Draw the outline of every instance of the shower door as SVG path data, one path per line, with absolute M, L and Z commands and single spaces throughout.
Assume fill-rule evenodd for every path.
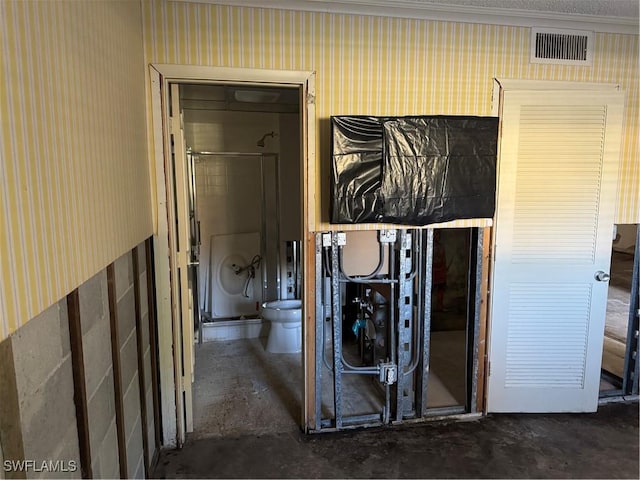
M 279 183 L 279 163 L 277 154 L 267 153 L 261 156 L 262 182 L 262 253 L 265 264 L 263 271 L 263 301 L 276 300 L 280 298 L 280 284 L 281 280 L 280 271 L 280 244 L 279 233 L 280 229 Z

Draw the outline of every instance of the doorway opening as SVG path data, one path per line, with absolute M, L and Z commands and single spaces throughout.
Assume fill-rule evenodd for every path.
M 477 391 L 478 347 L 483 239 L 481 228 L 442 229 L 428 228 L 320 233 L 316 236 L 316 423 L 321 431 L 399 423 L 434 416 L 476 413 Z
M 189 192 L 189 218 L 191 225 L 191 280 L 193 296 L 195 355 L 193 394 L 193 436 L 197 438 L 244 434 L 260 434 L 299 429 L 302 406 L 302 333 L 301 318 L 302 270 L 300 250 L 302 236 L 300 88 L 223 83 L 211 84 L 180 83 L 179 91 Z M 298 302 L 286 324 L 270 318 L 265 311 L 274 302 L 280 307 Z
M 638 367 L 636 359 L 638 352 L 639 307 L 640 299 L 638 276 L 640 258 L 638 242 L 640 232 L 637 225 L 616 225 L 616 233 L 613 243 L 607 304 L 600 388 L 600 397 L 638 395 Z

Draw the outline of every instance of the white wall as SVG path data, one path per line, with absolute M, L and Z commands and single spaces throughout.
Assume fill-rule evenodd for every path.
M 282 241 L 291 240 L 301 240 L 301 232 L 302 228 L 301 221 L 302 215 L 301 182 L 300 127 L 300 118 L 298 114 L 279 114 L 279 128 L 281 133 L 280 140 L 280 217 L 281 221 L 280 230 L 280 237 Z

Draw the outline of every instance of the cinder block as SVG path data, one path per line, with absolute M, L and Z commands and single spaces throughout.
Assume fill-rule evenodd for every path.
M 148 315 L 144 315 L 141 320 L 141 325 L 143 350 L 146 351 L 150 344 L 149 327 Z
M 61 342 L 63 357 L 71 353 L 70 343 L 69 326 L 68 307 L 66 297 L 57 303 L 59 310 L 60 324 Z
M 147 433 L 148 437 L 147 438 L 149 450 L 148 463 L 151 464 L 155 450 L 158 446 L 155 445 L 155 429 L 153 409 L 153 404 L 150 390 L 147 394 L 147 427 L 148 431 Z M 151 399 L 151 401 L 148 400 Z
M 147 281 L 146 272 L 142 272 L 139 277 L 140 297 L 140 304 L 141 316 L 144 317 L 148 312 Z
M 135 476 L 131 478 L 141 479 L 145 478 L 144 474 L 144 470 L 143 457 L 140 457 L 140 459 L 137 467 Z
M 17 384 L 19 389 L 20 407 L 20 416 L 22 427 L 25 458 L 39 460 L 55 458 L 55 453 L 59 445 L 61 432 L 66 432 L 71 427 L 76 428 L 76 415 L 73 395 L 74 391 L 72 373 L 71 360 L 68 356 L 65 361 L 58 366 L 46 365 L 42 364 L 40 368 L 46 367 L 53 370 L 49 378 L 35 389 L 28 391 L 21 389 L 21 385 L 32 384 L 17 377 Z
M 71 472 L 61 475 L 60 478 L 81 478 L 82 476 L 80 461 L 79 443 L 78 438 L 77 426 L 75 424 L 70 426 L 62 442 L 62 447 L 57 459 L 66 463 L 67 464 L 72 460 L 76 462 L 77 468 L 74 472 Z
M 137 373 L 138 368 L 137 357 L 137 345 L 135 332 L 132 332 L 130 336 L 122 347 L 120 353 L 121 369 L 121 373 L 123 389 L 126 389 L 132 379 Z
M 145 372 L 145 389 L 149 391 L 152 387 L 152 384 L 154 376 L 151 370 L 151 358 L 150 349 L 147 349 L 144 358 L 144 363 L 143 361 Z
M 15 375 L 17 380 L 19 395 L 19 401 L 22 402 L 39 389 L 54 369 L 58 367 L 65 358 L 70 354 L 68 346 L 69 339 L 68 318 L 61 319 L 61 311 L 59 303 L 66 303 L 66 299 L 53 305 L 21 327 L 13 334 L 12 347 L 14 354 Z
M 142 273 L 141 274 L 146 271 L 147 267 L 146 262 L 146 253 L 145 242 L 141 242 L 137 247 L 138 253 L 138 265 L 139 273 Z
M 127 470 L 130 478 L 143 478 L 138 476 L 138 472 L 140 463 L 143 459 L 143 451 L 142 434 L 141 423 L 138 419 L 134 426 L 132 433 L 127 442 L 127 456 L 128 466 Z
M 119 458 L 116 425 L 114 419 L 100 448 L 94 455 L 98 459 L 99 467 L 99 476 L 94 470 L 94 478 L 119 478 Z
M 59 434 L 59 438 L 56 446 L 59 450 L 48 458 L 38 460 L 58 462 L 55 469 L 49 471 L 41 467 L 42 471 L 38 472 L 31 472 L 26 476 L 29 478 L 59 478 L 63 479 L 70 478 L 81 478 L 81 470 L 77 431 L 75 425 L 71 425 L 63 435 Z
M 140 392 L 137 373 L 132 379 L 131 383 L 125 386 L 126 389 L 123 398 L 124 420 L 126 438 L 130 437 L 136 422 L 140 422 L 141 415 L 140 402 Z
M 119 342 L 121 346 L 129 336 L 131 331 L 135 328 L 135 299 L 133 289 L 129 289 L 125 294 L 117 303 L 117 309 L 119 333 Z
M 90 435 L 90 444 L 92 452 L 99 450 L 107 434 L 111 424 L 115 421 L 114 387 L 112 371 L 108 371 L 108 375 L 104 376 L 95 393 L 88 401 L 88 416 Z
M 107 292 L 108 292 L 106 271 L 103 270 L 81 285 L 78 289 L 79 302 L 82 330 L 83 334 L 89 332 L 95 324 L 105 317 L 108 317 L 108 301 Z
M 0 480 L 4 480 L 5 479 L 4 470 L 1 466 L 4 465 L 4 457 L 2 443 L 2 439 L 0 435 L 0 479 Z
M 87 393 L 87 399 L 91 398 L 107 373 L 112 367 L 112 357 L 110 337 L 110 323 L 109 318 L 105 316 L 94 324 L 93 328 L 83 335 L 83 352 L 85 372 L 85 378 Z
M 131 252 L 127 251 L 126 253 L 117 259 L 114 263 L 115 282 L 116 290 L 116 299 L 119 301 L 124 294 L 133 284 L 133 265 Z
M 92 451 L 92 462 L 91 466 L 92 470 L 93 478 L 105 478 L 101 470 L 100 460 L 98 456 L 95 454 L 93 450 Z
M 5 459 L 18 460 L 24 457 L 21 426 L 19 421 L 20 416 L 17 387 L 15 377 L 14 361 L 12 347 L 12 337 L 9 337 L 0 343 L 0 441 Z M 12 478 L 8 474 L 7 478 Z

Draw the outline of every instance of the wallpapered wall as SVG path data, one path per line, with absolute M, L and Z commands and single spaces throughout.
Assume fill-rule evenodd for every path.
M 317 204 L 317 230 L 328 228 L 329 116 L 335 114 L 406 115 L 413 114 L 490 115 L 492 77 L 620 83 L 627 93 L 626 116 L 617 218 L 618 223 L 640 222 L 640 166 L 638 150 L 638 35 L 596 34 L 593 67 L 576 67 L 529 64 L 529 29 L 523 28 L 197 4 L 158 1 L 52 2 L 2 1 L 0 10 L 0 339 L 5 337 L 153 232 L 147 146 L 145 91 L 145 67 L 149 62 L 316 71 L 318 169 L 313 180 L 320 186 L 321 199 Z M 487 221 L 458 221 L 456 225 L 487 225 Z
M 316 71 L 316 109 L 318 129 L 318 181 L 323 196 L 317 206 L 318 230 L 328 229 L 329 131 L 329 116 L 341 114 L 402 115 L 419 114 L 490 115 L 493 77 L 612 83 L 619 83 L 627 93 L 626 115 L 617 219 L 619 223 L 640 222 L 640 168 L 638 144 L 638 35 L 596 34 L 593 66 L 586 67 L 533 64 L 529 62 L 530 28 L 482 25 L 336 14 L 222 6 L 218 5 L 163 1 L 143 4 L 146 58 L 150 63 L 162 63 Z M 484 225 L 476 221 L 455 223 L 459 225 Z
M 0 1 L 0 341 L 12 332 L 153 233 L 146 133 L 145 76 L 141 8 L 140 2 L 122 1 L 92 2 Z

